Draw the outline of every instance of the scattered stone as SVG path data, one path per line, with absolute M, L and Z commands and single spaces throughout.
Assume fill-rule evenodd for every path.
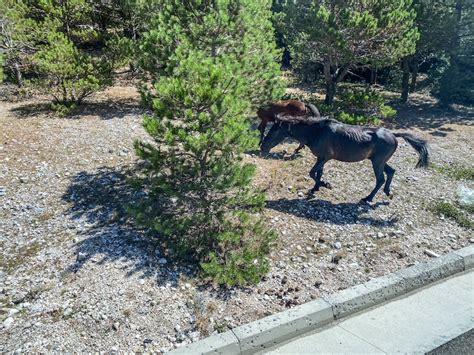
M 333 245 L 334 248 L 337 249 L 341 249 L 342 247 L 342 246 L 341 242 L 335 242 Z
M 331 262 L 335 264 L 339 264 L 340 261 L 343 257 L 341 253 L 336 253 L 338 254 L 333 255 L 331 259 Z
M 25 299 L 26 298 L 26 294 L 21 292 L 15 292 L 12 297 L 11 299 L 13 304 L 18 304 L 22 303 Z
M 83 252 L 79 252 L 77 255 L 77 259 L 76 257 L 77 262 L 81 262 L 86 260 L 87 258 L 87 254 Z
M 158 258 L 158 263 L 162 265 L 164 265 L 168 263 L 167 259 L 165 258 L 160 258 L 159 260 Z
M 188 335 L 192 342 L 198 341 L 199 340 L 201 335 L 199 331 L 193 331 L 195 332 L 190 332 Z
M 9 329 L 12 325 L 14 321 L 14 318 L 12 317 L 8 317 L 7 319 L 3 321 L 3 326 L 5 329 Z
M 436 253 L 435 252 L 428 249 L 426 249 L 425 248 L 424 253 L 427 255 L 431 257 L 439 257 L 440 255 Z
M 64 316 L 64 317 L 68 318 L 69 317 L 73 314 L 73 309 L 71 308 L 66 308 L 66 309 L 63 314 Z
M 20 312 L 19 311 L 19 310 L 14 308 L 12 310 L 11 308 L 8 312 L 8 316 L 11 317 Z
M 402 268 L 415 261 L 421 262 L 420 254 L 433 246 L 441 246 L 438 253 L 456 250 L 474 241 L 468 229 L 458 227 L 453 219 L 437 216 L 425 207 L 439 199 L 451 202 L 459 182 L 429 170 L 415 171 L 410 163 L 404 174 L 394 176 L 393 189 L 397 197 L 388 206 L 381 190 L 372 208 L 356 202 L 371 189 L 372 168 L 363 164 L 355 170 L 343 164 L 332 164 L 330 176 L 338 190 L 321 190 L 314 201 L 305 201 L 306 190 L 314 184 L 307 174 L 314 160 L 309 151 L 292 162 L 275 161 L 244 157 L 249 162 L 253 159 L 258 168 L 257 186 L 266 186 L 265 171 L 277 169 L 277 176 L 267 190 L 268 203 L 263 213 L 280 238 L 269 259 L 271 267 L 268 278 L 260 283 L 262 292 L 257 294 L 254 287 L 230 289 L 208 286 L 208 281 L 196 278 L 198 267 L 186 261 L 172 263 L 173 253 L 159 238 L 152 242 L 144 238 L 144 231 L 133 227 L 123 209 L 149 192 L 127 188 L 130 169 L 135 165 L 131 141 L 150 139 L 140 124 L 142 110 L 133 111 L 126 105 L 118 112 L 115 104 L 106 112 L 94 113 L 94 105 L 85 107 L 88 117 L 79 120 L 51 119 L 51 114 L 33 114 L 34 126 L 13 118 L 8 111 L 21 103 L 5 103 L 0 120 L 2 130 L 0 174 L 0 258 L 6 262 L 0 274 L 0 348 L 5 352 L 62 352 L 77 349 L 89 352 L 95 349 L 136 352 L 169 351 L 180 345 L 199 340 L 213 330 L 246 323 L 261 317 L 265 311 L 274 312 Z M 469 156 L 469 144 L 451 144 L 433 136 L 431 142 L 446 163 Z M 392 157 L 393 163 L 400 166 L 415 154 L 408 146 Z M 452 123 L 459 141 L 471 142 L 470 135 Z M 422 183 L 404 183 L 402 176 L 417 176 Z M 91 96 L 90 101 L 108 99 L 107 92 Z M 112 88 L 115 102 L 121 101 L 115 95 L 123 88 Z M 258 310 L 256 299 L 270 307 Z M 9 318 L 14 320 L 7 331 L 3 323 Z M 208 322 L 212 316 L 216 320 L 214 329 Z M 173 329 L 175 324 L 181 324 L 179 335 Z M 284 144 L 278 151 L 295 149 Z M 369 182 L 367 186 L 358 179 L 359 175 Z M 427 139 L 429 132 L 419 132 Z

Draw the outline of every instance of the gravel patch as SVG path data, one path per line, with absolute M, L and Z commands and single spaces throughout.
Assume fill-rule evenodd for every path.
M 293 160 L 288 153 L 298 146 L 294 143 L 279 145 L 268 160 L 249 154 L 246 158 L 259 166 L 256 185 L 267 189 L 267 209 L 263 212 L 280 237 L 272 255 L 271 271 L 259 285 L 247 288 L 222 289 L 196 278 L 196 266 L 175 261 L 172 254 L 157 241 L 151 241 L 146 230 L 138 230 L 126 218 L 125 208 L 141 196 L 127 184 L 137 160 L 132 147 L 134 139 L 145 139 L 135 89 L 128 87 L 114 87 L 97 97 L 79 113 L 71 118 L 56 118 L 45 109 L 41 101 L 0 104 L 0 351 L 147 351 L 162 352 L 265 316 L 463 247 L 474 241 L 470 230 L 459 227 L 455 222 L 435 215 L 427 208 L 437 199 L 454 200 L 459 186 L 474 187 L 472 182 L 453 180 L 432 170 L 415 169 L 417 154 L 402 139 L 390 163 L 396 170 L 392 188 L 394 199 L 390 201 L 380 192 L 372 204 L 359 204 L 359 200 L 373 188 L 374 179 L 370 162 L 352 163 L 329 162 L 325 167 L 324 178 L 332 184 L 333 190 L 321 189 L 314 200 L 305 200 L 305 193 L 313 185 L 307 174 L 316 160 L 307 149 Z M 429 140 L 433 162 L 440 164 L 471 164 L 474 127 L 466 115 L 426 120 L 422 113 L 415 111 L 406 117 L 400 130 L 408 130 Z

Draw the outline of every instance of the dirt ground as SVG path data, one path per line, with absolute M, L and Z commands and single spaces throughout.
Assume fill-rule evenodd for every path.
M 472 230 L 460 227 L 455 221 L 435 215 L 429 208 L 437 200 L 455 201 L 459 186 L 474 188 L 473 181 L 457 181 L 431 169 L 415 169 L 417 155 L 402 139 L 390 163 L 396 170 L 392 187 L 393 201 L 379 193 L 371 205 L 358 202 L 373 188 L 374 179 L 370 162 L 351 163 L 329 162 L 323 176 L 334 188 L 317 191 L 317 198 L 307 201 L 303 195 L 313 185 L 307 174 L 316 160 L 307 148 L 296 158 L 289 154 L 298 144 L 288 142 L 275 148 L 267 160 L 248 153 L 246 159 L 257 164 L 258 174 L 254 184 L 267 189 L 266 217 L 279 236 L 278 243 L 271 256 L 271 272 L 255 287 L 225 290 L 205 284 L 195 277 L 195 266 L 175 261 L 147 238 L 147 231 L 138 230 L 127 220 L 124 206 L 138 197 L 127 183 L 136 162 L 133 140 L 148 138 L 141 125 L 141 112 L 135 87 L 116 86 L 91 98 L 87 104 L 71 117 L 58 118 L 47 109 L 46 101 L 38 99 L 18 102 L 0 102 L 0 308 L 0 351 L 165 351 L 241 324 L 428 259 L 426 249 L 441 255 L 474 242 Z M 407 107 L 399 110 L 397 119 L 386 125 L 391 129 L 410 132 L 429 140 L 432 161 L 438 164 L 456 164 L 472 166 L 474 131 L 473 112 L 466 109 L 443 111 L 435 108 L 431 98 L 415 94 Z

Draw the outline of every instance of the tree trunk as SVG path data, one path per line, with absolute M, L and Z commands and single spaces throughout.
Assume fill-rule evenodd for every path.
M 22 76 L 19 64 L 17 62 L 14 64 L 14 68 L 17 84 L 19 88 L 23 87 L 23 83 Z
M 402 59 L 402 69 L 403 73 L 402 78 L 402 85 L 401 102 L 406 103 L 408 99 L 409 89 L 410 66 L 410 58 L 407 56 Z
M 377 69 L 376 68 L 372 68 L 370 72 L 370 85 L 372 85 L 376 84 L 377 73 Z
M 409 92 L 411 93 L 415 92 L 416 87 L 417 75 L 419 66 L 418 64 L 418 60 L 415 59 L 412 64 L 412 68 L 410 89 Z
M 325 104 L 329 106 L 332 106 L 336 92 L 336 82 L 335 82 L 332 77 L 329 81 L 326 81 L 326 89 Z

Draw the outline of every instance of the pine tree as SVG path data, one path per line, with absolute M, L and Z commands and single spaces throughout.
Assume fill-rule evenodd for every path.
M 474 28 L 473 24 L 474 12 L 474 6 L 472 1 L 464 0 L 450 0 L 448 3 L 454 11 L 454 33 L 450 39 L 449 60 L 449 66 L 442 76 L 439 89 L 435 93 L 439 99 L 440 105 L 445 106 L 454 103 L 472 105 L 474 102 L 474 91 L 473 87 L 474 75 Z
M 316 62 L 323 66 L 324 77 L 326 84 L 326 93 L 325 104 L 331 105 L 335 96 L 337 84 L 345 77 L 351 67 L 367 65 L 377 65 L 393 63 L 403 56 L 414 52 L 416 41 L 419 35 L 414 23 L 415 12 L 411 7 L 412 0 L 288 0 L 282 1 L 283 17 L 281 21 L 282 31 L 294 57 L 296 66 L 309 62 Z
M 0 49 L 3 59 L 2 66 L 8 74 L 13 74 L 14 80 L 19 87 L 23 87 L 23 73 L 26 68 L 31 65 L 29 58 L 36 50 L 36 45 L 41 36 L 41 31 L 34 20 L 26 16 L 28 12 L 28 7 L 24 0 L 2 0 L 0 3 Z
M 193 0 L 189 1 L 163 1 L 163 10 L 151 26 L 151 30 L 143 35 L 139 54 L 141 67 L 155 83 L 151 89 L 142 88 L 145 99 L 153 107 L 153 115 L 144 117 L 144 126 L 154 142 L 136 142 L 137 153 L 148 162 L 146 186 L 149 191 L 148 198 L 134 213 L 139 223 L 144 223 L 155 229 L 161 239 L 173 246 L 178 253 L 198 260 L 205 274 L 212 276 L 219 282 L 231 285 L 257 281 L 268 268 L 267 258 L 274 234 L 266 229 L 261 218 L 251 212 L 261 211 L 265 196 L 250 186 L 256 167 L 242 161 L 242 153 L 257 146 L 256 135 L 249 129 L 248 114 L 263 102 L 281 95 L 282 87 L 279 77 L 279 67 L 275 60 L 280 55 L 275 46 L 271 21 L 270 1 L 236 0 Z

